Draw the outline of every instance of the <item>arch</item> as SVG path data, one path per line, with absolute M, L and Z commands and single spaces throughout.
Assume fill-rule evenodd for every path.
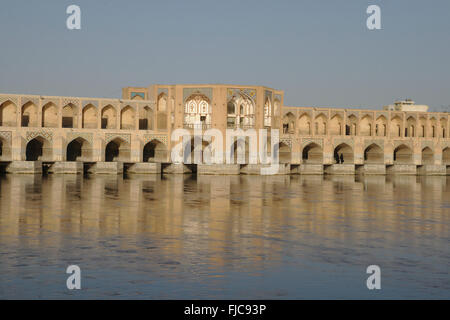
M 156 139 L 153 139 L 144 146 L 143 151 L 143 162 L 163 162 L 167 161 L 167 148 L 163 143 Z
M 352 114 L 347 117 L 346 134 L 347 135 L 356 135 L 358 134 L 357 129 L 357 124 L 358 120 L 356 116 Z
M 386 136 L 387 134 L 387 119 L 382 115 L 377 118 L 375 126 L 375 135 L 378 136 Z
M 327 120 L 326 116 L 322 113 L 320 113 L 315 119 L 315 134 L 318 135 L 326 135 L 327 131 Z
M 450 147 L 447 147 L 443 149 L 442 154 L 442 164 L 446 165 L 450 165 Z
M 413 153 L 411 149 L 407 146 L 403 144 L 394 149 L 394 164 L 412 164 L 413 162 Z
M 354 162 L 354 153 L 352 147 L 345 143 L 340 143 L 334 150 L 334 156 L 336 160 L 338 156 L 341 162 L 343 160 L 344 165 L 345 164 L 353 164 Z
M 295 119 L 294 115 L 290 112 L 289 112 L 283 116 L 283 133 L 288 134 L 294 134 L 295 132 Z
M 360 126 L 359 135 L 364 136 L 372 136 L 372 118 L 368 115 L 367 115 L 363 117 L 360 122 Z
M 27 142 L 26 149 L 26 161 L 52 161 L 52 147 L 50 142 L 46 139 L 41 136 L 39 136 Z
M 36 105 L 33 102 L 29 101 L 22 106 L 21 115 L 21 126 L 24 127 L 37 127 L 38 125 L 38 109 Z
M 342 135 L 343 124 L 343 120 L 341 116 L 338 113 L 331 118 L 330 123 L 329 129 L 330 135 Z
M 158 97 L 157 102 L 157 128 L 159 129 L 163 129 L 163 130 L 167 129 L 167 106 L 168 98 L 166 94 L 165 93 L 161 93 Z
M 299 131 L 300 136 L 301 135 L 310 135 L 312 134 L 311 129 L 311 119 L 308 114 L 304 113 L 299 117 L 298 123 Z
M 7 161 L 11 160 L 11 147 L 9 142 L 4 139 L 0 137 L 0 161 Z
M 135 113 L 134 109 L 130 106 L 127 106 L 121 110 L 120 121 L 120 129 L 126 129 L 131 130 L 135 129 Z
M 103 107 L 101 111 L 101 128 L 104 129 L 116 129 L 117 127 L 117 112 L 115 107 L 111 105 L 106 105 L 108 106 Z
M 405 137 L 415 137 L 416 135 L 416 120 L 413 116 L 409 116 L 407 119 L 407 126 L 405 130 Z
M 419 122 L 419 127 L 418 136 L 421 137 L 426 137 L 427 135 L 427 119 L 424 117 L 420 117 Z
M 205 163 L 209 162 L 211 158 L 210 143 L 204 140 L 201 141 L 201 144 L 196 145 L 193 137 L 188 144 L 187 142 L 184 146 L 183 155 L 183 162 L 192 164 L 197 163 Z
M 106 146 L 105 149 L 105 162 L 125 162 L 130 160 L 131 151 L 130 144 L 118 137 L 109 142 Z
M 77 120 L 77 114 L 76 110 L 77 110 L 76 106 L 72 104 L 68 104 L 62 108 L 62 128 L 77 128 L 78 125 Z
M 279 142 L 275 147 L 275 152 L 278 152 L 279 162 L 279 163 L 284 164 L 290 163 L 291 161 L 291 148 L 286 144 L 282 142 Z
M 267 96 L 264 106 L 264 126 L 267 127 L 271 127 L 272 115 L 272 108 L 271 103 L 269 98 Z
M 16 118 L 17 108 L 15 104 L 9 100 L 7 101 L 6 101 L 0 105 L 0 126 L 13 127 L 17 126 L 16 120 L 17 122 Z
M 364 163 L 371 164 L 383 164 L 384 162 L 384 153 L 381 147 L 374 143 L 373 143 L 367 147 L 364 151 Z
M 147 106 L 144 107 L 139 110 L 139 130 L 153 130 L 153 110 Z
M 391 121 L 390 127 L 391 131 L 391 137 L 402 137 L 402 129 L 403 125 L 402 124 L 402 120 L 397 116 L 395 116 Z
M 74 139 L 69 143 L 67 144 L 66 151 L 66 161 L 90 161 L 92 158 L 92 147 L 90 143 L 86 140 L 80 137 Z
M 442 138 L 446 138 L 448 134 L 448 127 L 447 129 L 448 120 L 445 118 L 441 118 L 440 123 L 441 128 L 441 132 L 440 137 Z
M 422 151 L 422 164 L 434 164 L 434 154 L 430 147 L 425 147 Z
M 54 128 L 58 127 L 58 113 L 57 106 L 52 102 L 50 102 L 43 106 L 42 111 L 42 127 Z
M 303 148 L 302 155 L 303 163 L 310 164 L 322 164 L 323 162 L 323 151 L 321 147 L 315 143 L 311 143 L 309 144 Z
M 91 104 L 88 104 L 83 108 L 82 113 L 82 128 L 96 129 L 98 127 L 97 114 L 97 110 L 95 106 Z

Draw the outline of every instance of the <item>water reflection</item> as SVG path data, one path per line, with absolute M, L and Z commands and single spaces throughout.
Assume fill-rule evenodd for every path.
M 449 284 L 448 267 L 450 260 L 448 248 L 449 240 L 450 177 L 380 176 L 355 177 L 351 176 L 222 176 L 152 175 L 127 177 L 111 176 L 16 176 L 1 176 L 0 191 L 0 297 L 60 297 L 67 294 L 62 286 L 52 285 L 56 276 L 64 280 L 64 275 L 51 274 L 71 263 L 78 263 L 90 271 L 91 297 L 121 296 L 134 298 L 139 292 L 149 298 L 178 298 L 193 297 L 231 298 L 324 297 L 359 297 L 366 292 L 363 287 L 341 288 L 352 281 L 363 281 L 365 266 L 375 263 L 381 264 L 391 282 L 391 289 L 384 298 L 432 295 L 448 297 Z M 110 277 L 134 284 L 111 287 L 106 279 L 96 275 L 96 270 L 107 270 Z M 275 280 L 252 290 L 245 286 L 262 279 Z M 47 291 L 35 295 L 42 282 L 46 283 Z M 302 279 L 301 286 L 294 286 L 292 278 Z M 145 281 L 160 283 L 158 291 Z M 358 275 L 353 275 L 338 268 L 359 271 Z M 343 279 L 327 279 L 337 275 Z

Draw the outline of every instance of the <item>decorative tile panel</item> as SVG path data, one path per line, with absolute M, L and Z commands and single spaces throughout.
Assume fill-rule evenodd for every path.
M 38 130 L 40 131 L 27 131 L 26 138 L 27 143 L 35 138 L 40 136 L 44 138 L 50 142 L 52 142 L 53 138 L 53 133 L 50 131 L 42 130 Z

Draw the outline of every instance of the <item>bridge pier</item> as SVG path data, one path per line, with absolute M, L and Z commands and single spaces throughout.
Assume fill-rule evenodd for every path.
M 330 165 L 325 165 L 324 172 L 325 170 L 325 174 L 338 175 L 354 175 L 355 173 L 355 165 L 353 164 L 334 164 Z
M 198 164 L 197 167 L 197 174 L 200 175 L 239 175 L 240 173 L 240 165 L 238 164 Z
M 417 168 L 417 174 L 420 175 L 425 175 L 429 176 L 434 175 L 446 175 L 447 173 L 447 169 L 445 165 L 422 165 Z
M 83 174 L 83 162 L 56 162 L 52 164 L 48 170 L 48 173 L 59 174 Z
M 417 169 L 416 165 L 412 164 L 396 164 L 392 165 L 387 165 L 386 170 L 387 174 L 400 175 L 416 175 L 417 173 Z
M 88 168 L 87 172 L 93 174 L 110 174 L 115 175 L 124 173 L 123 172 L 123 166 L 124 168 L 123 162 L 97 162 L 93 164 Z
M 7 165 L 6 170 L 7 173 L 20 174 L 42 174 L 43 170 L 41 161 L 13 161 Z
M 270 165 L 256 164 L 249 164 L 245 165 L 241 165 L 240 173 L 242 174 L 251 175 L 264 175 L 263 170 L 267 168 L 268 170 L 271 166 Z M 277 173 L 274 174 L 277 175 L 288 175 L 291 173 L 290 170 L 290 164 L 281 164 L 280 162 Z
M 145 162 L 143 163 L 135 163 L 130 166 L 127 170 L 127 173 L 140 174 L 160 174 L 161 172 L 161 164 L 159 163 L 149 163 Z
M 170 174 L 187 174 L 192 173 L 196 171 L 196 165 L 187 165 L 179 163 L 172 163 L 168 164 L 164 164 L 162 165 L 162 169 L 163 173 Z
M 356 167 L 356 171 L 358 174 L 369 175 L 385 175 L 386 173 L 386 166 L 383 164 L 366 164 L 362 165 L 357 165 Z
M 301 175 L 323 175 L 324 173 L 324 166 L 321 164 L 301 164 L 298 170 Z

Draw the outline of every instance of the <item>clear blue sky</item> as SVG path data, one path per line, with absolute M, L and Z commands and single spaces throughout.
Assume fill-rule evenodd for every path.
M 123 86 L 147 86 L 153 83 L 224 83 L 262 85 L 285 90 L 285 104 L 296 106 L 348 106 L 379 107 L 400 98 L 412 98 L 418 103 L 428 104 L 435 109 L 450 103 L 450 0 L 421 1 L 413 0 L 310 0 L 306 1 L 226 0 L 139 1 L 83 0 L 76 1 L 56 0 L 29 1 L 13 0 L 1 2 L 0 17 L 0 93 L 17 93 L 103 97 L 119 97 Z M 82 31 L 70 31 L 66 29 L 66 7 L 71 4 L 80 5 L 82 12 Z M 366 7 L 371 4 L 381 5 L 382 31 L 369 31 L 366 27 Z

